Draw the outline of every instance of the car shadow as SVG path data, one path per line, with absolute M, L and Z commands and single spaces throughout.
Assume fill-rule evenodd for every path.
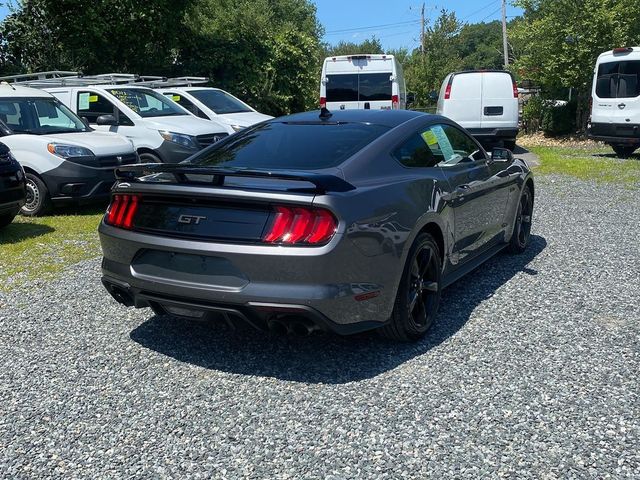
M 516 145 L 513 151 L 512 152 L 514 155 L 531 153 L 529 150 L 521 146 L 516 144 Z
M 635 160 L 640 160 L 640 152 L 636 152 L 625 158 L 619 156 L 615 153 L 594 153 L 590 156 L 601 158 L 607 158 L 617 160 L 626 160 L 630 159 Z
M 53 227 L 47 225 L 34 223 L 17 223 L 15 221 L 0 231 L 0 245 L 5 245 L 18 243 L 27 239 L 38 237 L 56 231 Z
M 307 337 L 295 337 L 248 331 L 232 331 L 223 324 L 212 325 L 186 321 L 167 316 L 153 316 L 130 332 L 130 338 L 144 347 L 184 362 L 204 368 L 236 374 L 276 378 L 282 380 L 311 383 L 340 384 L 372 378 L 432 349 L 451 337 L 462 328 L 476 307 L 520 271 L 533 276 L 538 273 L 526 266 L 548 245 L 542 236 L 532 236 L 530 246 L 523 255 L 499 254 L 468 275 L 446 289 L 443 294 L 438 318 L 426 338 L 416 343 L 397 343 L 383 339 L 373 332 L 344 337 L 331 334 L 323 334 Z

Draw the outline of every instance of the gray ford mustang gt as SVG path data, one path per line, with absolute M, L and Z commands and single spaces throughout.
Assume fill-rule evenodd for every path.
M 529 244 L 535 186 L 528 166 L 505 149 L 494 149 L 490 156 L 466 131 L 447 118 L 410 111 L 349 110 L 331 113 L 325 109 L 273 119 L 234 134 L 180 164 L 148 164 L 119 167 L 110 205 L 99 228 L 103 257 L 103 284 L 115 299 L 126 306 L 151 307 L 155 313 L 202 320 L 221 319 L 231 323 L 245 322 L 257 328 L 302 333 L 325 330 L 346 334 L 377 328 L 387 337 L 404 341 L 422 338 L 434 321 L 442 289 L 503 249 L 520 254 Z

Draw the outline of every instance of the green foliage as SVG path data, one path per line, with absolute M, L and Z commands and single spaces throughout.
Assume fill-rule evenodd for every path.
M 554 105 L 550 103 L 546 104 L 542 114 L 541 129 L 545 135 L 555 136 L 568 134 L 575 130 L 575 120 L 576 102 L 570 102 L 565 105 Z
M 2 70 L 6 73 L 58 69 L 78 70 L 87 74 L 120 71 L 150 75 L 199 75 L 211 77 L 216 86 L 229 90 L 265 112 L 277 115 L 305 109 L 317 88 L 316 66 L 320 53 L 321 28 L 317 21 L 313 4 L 308 0 L 120 0 L 98 1 L 76 0 L 25 0 L 0 26 L 0 58 Z
M 461 68 L 464 70 L 483 69 L 503 69 L 504 61 L 502 46 L 502 29 L 501 22 L 497 21 L 487 23 L 469 24 L 464 25 L 461 29 L 457 39 L 459 46 L 458 51 L 461 58 Z
M 383 48 L 381 42 L 375 36 L 370 39 L 366 39 L 359 43 L 340 41 L 336 46 L 326 45 L 324 47 L 323 58 L 334 56 L 364 54 L 379 54 L 386 53 Z
M 543 99 L 538 95 L 534 95 L 524 104 L 522 114 L 522 119 L 525 130 L 528 133 L 532 133 L 538 131 L 541 126 L 545 108 Z

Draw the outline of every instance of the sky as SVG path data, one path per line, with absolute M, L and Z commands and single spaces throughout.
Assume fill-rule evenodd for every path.
M 401 0 L 312 0 L 316 6 L 318 18 L 325 30 L 324 40 L 332 45 L 342 41 L 359 42 L 374 35 L 379 39 L 385 49 L 404 47 L 411 49 L 419 46 L 421 1 Z M 427 22 L 435 20 L 443 8 L 455 12 L 458 19 L 468 23 L 486 22 L 501 18 L 501 0 L 437 0 L 425 2 L 425 16 Z M 507 15 L 508 19 L 521 14 L 521 10 L 510 5 L 507 1 Z
M 358 42 L 376 35 L 385 49 L 404 47 L 411 49 L 419 46 L 421 0 L 311 0 L 316 6 L 319 20 L 325 30 L 324 40 L 332 45 L 342 41 Z M 428 22 L 434 20 L 443 8 L 455 12 L 459 20 L 469 23 L 486 22 L 500 18 L 501 0 L 434 0 L 425 2 L 425 16 Z M 8 4 L 16 5 L 16 0 L 0 0 L 0 21 L 9 13 Z M 507 18 L 519 15 L 521 10 L 512 6 L 507 1 Z

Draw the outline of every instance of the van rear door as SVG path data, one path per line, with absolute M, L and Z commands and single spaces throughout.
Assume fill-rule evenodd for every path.
M 592 123 L 635 124 L 640 123 L 640 60 L 617 60 L 614 56 L 614 61 L 600 63 L 597 68 L 594 89 L 594 94 L 592 112 Z M 630 135 L 633 127 L 630 125 Z
M 481 95 L 481 90 L 482 86 L 480 74 L 476 73 L 463 73 L 459 74 L 453 74 L 449 91 L 449 98 L 443 99 L 443 115 L 452 119 L 465 128 L 481 128 L 481 112 L 482 108 Z
M 514 93 L 513 87 L 514 83 L 512 77 L 508 73 L 496 72 L 484 72 L 480 74 L 482 82 L 481 121 L 481 128 L 489 129 L 496 128 L 517 128 L 518 120 L 518 100 Z

